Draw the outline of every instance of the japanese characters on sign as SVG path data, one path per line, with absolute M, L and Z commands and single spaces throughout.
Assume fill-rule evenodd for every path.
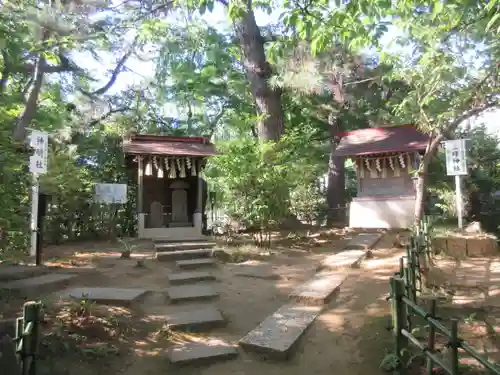
M 450 140 L 445 142 L 446 159 L 447 175 L 451 176 L 464 175 L 468 175 L 467 164 L 467 157 L 466 142 L 463 138 L 459 140 Z
M 34 149 L 34 153 L 30 158 L 30 172 L 34 174 L 43 174 L 47 172 L 48 148 L 48 133 L 35 130 L 32 130 L 31 135 L 30 142 L 30 146 Z

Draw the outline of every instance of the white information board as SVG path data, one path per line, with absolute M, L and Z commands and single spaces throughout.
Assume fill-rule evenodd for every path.
M 122 204 L 127 202 L 127 184 L 99 183 L 95 185 L 95 193 L 94 197 L 95 201 L 99 203 L 112 204 Z
M 467 159 L 466 140 L 462 139 L 458 140 L 450 140 L 444 142 L 446 155 L 446 163 L 447 175 L 452 176 L 468 175 L 467 164 Z
M 36 130 L 31 131 L 30 145 L 34 150 L 34 154 L 30 158 L 29 168 L 31 173 L 38 175 L 40 174 L 44 174 L 47 172 L 48 154 L 48 133 Z

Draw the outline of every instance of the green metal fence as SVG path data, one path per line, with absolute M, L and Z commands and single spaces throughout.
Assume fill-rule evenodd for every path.
M 422 260 L 430 262 L 432 250 L 428 226 L 421 225 L 422 230 L 412 235 L 406 250 L 406 255 L 400 259 L 400 270 L 390 280 L 390 288 L 391 292 L 389 297 L 392 301 L 392 324 L 395 341 L 395 353 L 401 365 L 404 349 L 411 344 L 421 350 L 427 360 L 427 374 L 432 375 L 434 366 L 438 364 L 448 375 L 459 375 L 459 367 L 458 350 L 461 349 L 476 360 L 493 374 L 500 375 L 500 368 L 483 358 L 479 353 L 458 337 L 458 320 L 451 319 L 451 330 L 444 326 L 437 318 L 437 298 L 428 300 L 429 305 L 427 311 L 419 305 L 418 297 L 425 287 L 422 277 L 423 268 Z M 412 335 L 412 324 L 415 316 L 425 320 L 429 326 L 429 335 L 425 344 Z M 439 357 L 435 346 L 437 331 L 449 339 L 447 345 L 451 352 L 449 361 L 445 361 Z
M 6 374 L 13 375 L 36 375 L 37 371 L 37 356 L 39 348 L 40 334 L 40 323 L 42 319 L 42 302 L 28 302 L 24 304 L 22 317 L 16 319 L 16 337 L 13 339 L 7 336 L 2 339 L 2 343 L 0 351 L 0 367 Z

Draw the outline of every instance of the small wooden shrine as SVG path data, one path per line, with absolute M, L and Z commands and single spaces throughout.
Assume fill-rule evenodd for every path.
M 353 159 L 355 163 L 357 172 L 357 195 L 352 201 L 349 208 L 349 226 L 355 228 L 409 228 L 413 223 L 416 192 L 412 172 L 417 169 L 428 142 L 428 136 L 420 132 L 413 126 L 402 126 L 398 127 L 361 129 L 342 134 L 335 155 Z
M 216 155 L 215 147 L 207 138 L 197 137 L 189 137 L 146 135 L 133 134 L 123 141 L 123 149 L 127 159 L 128 165 L 136 171 L 138 191 L 137 205 L 138 215 L 138 234 L 139 238 L 182 240 L 192 240 L 202 238 L 203 221 L 207 194 L 207 187 L 202 175 L 206 162 L 207 157 Z

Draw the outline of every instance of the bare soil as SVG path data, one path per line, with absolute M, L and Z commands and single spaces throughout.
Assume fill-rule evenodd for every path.
M 221 297 L 213 302 L 229 321 L 226 327 L 201 334 L 190 333 L 178 334 L 165 329 L 162 315 L 176 307 L 169 305 L 165 292 L 168 286 L 166 274 L 174 271 L 173 265 L 150 259 L 152 248 L 149 242 L 138 242 L 131 259 L 118 259 L 123 249 L 117 244 L 85 244 L 53 247 L 46 250 L 45 255 L 48 264 L 69 267 L 93 268 L 98 272 L 81 276 L 74 286 L 112 286 L 145 288 L 151 291 L 145 298 L 129 308 L 62 301 L 58 300 L 57 293 L 43 297 L 47 304 L 47 319 L 44 326 L 45 335 L 41 353 L 41 374 L 60 375 L 138 374 L 243 375 L 266 374 L 270 375 L 327 374 L 347 375 L 382 374 L 379 365 L 391 343 L 391 335 L 388 329 L 390 309 L 387 300 L 389 278 L 397 268 L 402 251 L 394 247 L 395 237 L 389 234 L 382 239 L 372 253 L 372 257 L 364 261 L 359 269 L 352 269 L 337 298 L 326 308 L 302 339 L 295 355 L 287 362 L 275 363 L 241 352 L 237 359 L 208 365 L 182 368 L 170 366 L 164 354 L 172 344 L 215 337 L 235 343 L 286 302 L 289 292 L 313 275 L 317 266 L 326 254 L 340 251 L 350 237 L 348 233 L 331 231 L 278 239 L 276 248 L 266 251 L 247 245 L 226 248 L 231 255 L 225 261 L 254 259 L 249 265 L 268 264 L 280 277 L 277 281 L 235 276 L 232 271 L 234 264 L 222 263 L 213 271 L 218 281 L 213 284 Z M 21 306 L 23 300 L 11 301 L 10 306 Z M 144 259 L 144 267 L 137 267 L 137 259 Z

